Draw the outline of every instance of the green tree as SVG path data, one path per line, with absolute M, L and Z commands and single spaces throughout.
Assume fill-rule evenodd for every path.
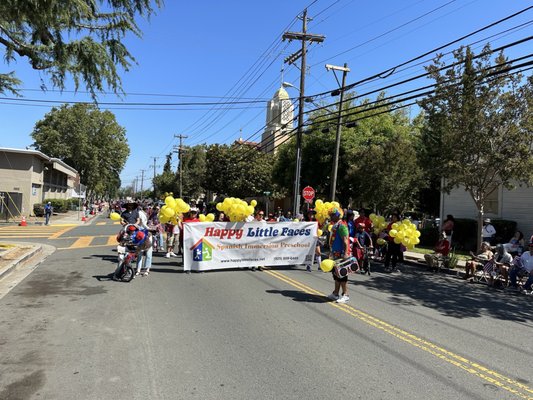
M 82 80 L 93 97 L 106 86 L 116 92 L 121 92 L 121 81 L 118 68 L 128 71 L 135 60 L 122 41 L 129 32 L 141 37 L 141 32 L 136 22 L 137 17 L 148 17 L 153 14 L 155 7 L 160 7 L 163 0 L 68 0 L 60 1 L 38 0 L 2 0 L 0 4 L 0 44 L 4 49 L 4 59 L 8 62 L 15 62 L 25 57 L 33 69 L 42 71 L 49 75 L 53 86 L 63 89 L 67 75 L 71 76 L 77 90 Z M 15 93 L 20 82 L 13 71 L 0 74 L 0 94 L 9 91 Z
M 272 171 L 272 157 L 259 151 L 258 149 L 252 146 L 235 144 L 230 146 L 215 144 L 207 147 L 206 156 L 206 171 L 205 175 L 204 188 L 220 195 L 224 194 L 228 196 L 244 198 L 245 197 L 262 195 L 264 191 L 272 191 L 271 175 Z
M 82 183 L 88 187 L 89 196 L 108 196 L 116 191 L 120 184 L 119 176 L 130 152 L 125 133 L 125 129 L 118 124 L 113 113 L 109 111 L 100 111 L 95 105 L 85 104 L 76 104 L 72 106 L 64 105 L 58 108 L 53 108 L 41 121 L 37 122 L 32 133 L 35 148 L 50 156 L 58 158 L 75 168 L 79 172 Z
M 154 186 L 156 189 L 155 197 L 161 198 L 164 193 L 168 193 L 172 192 L 177 194 L 179 190 L 177 181 L 178 177 L 176 173 L 172 171 L 171 163 L 173 153 L 171 152 L 166 155 L 166 160 L 164 165 L 162 174 L 156 176 L 153 182 Z
M 487 45 L 479 56 L 475 57 L 470 48 L 461 48 L 454 53 L 457 63 L 442 71 L 445 65 L 439 56 L 428 70 L 437 85 L 435 92 L 419 103 L 424 110 L 425 124 L 422 134 L 424 149 L 424 159 L 431 162 L 432 173 L 443 178 L 445 192 L 461 186 L 470 194 L 478 210 L 478 240 L 480 240 L 486 197 L 502 186 L 511 190 L 516 183 L 531 183 L 533 175 L 533 157 L 531 153 L 533 142 L 531 119 L 532 109 L 532 77 L 524 84 L 521 75 L 510 72 L 507 60 L 502 53 L 495 56 Z
M 182 154 L 183 164 L 183 175 L 182 184 L 184 196 L 187 196 L 193 198 L 198 198 L 200 195 L 205 193 L 204 185 L 204 181 L 206 174 L 206 152 L 207 150 L 205 145 L 198 145 L 191 147 L 185 147 L 185 148 Z M 179 173 L 179 165 L 178 167 L 178 175 Z
M 416 153 L 417 135 L 404 111 L 394 110 L 384 99 L 386 94 L 382 93 L 374 103 L 366 99 L 358 103 L 354 100 L 347 102 L 344 107 L 344 122 L 357 120 L 357 126 L 350 128 L 343 126 L 342 130 L 337 183 L 337 197 L 342 205 L 355 207 L 363 205 L 381 210 L 396 208 L 402 210 L 412 207 L 416 202 L 417 189 L 420 184 L 420 176 Z M 335 110 L 320 110 L 311 115 L 308 130 L 309 134 L 303 136 L 301 186 L 309 185 L 315 188 L 318 198 L 330 200 L 331 176 L 335 145 L 335 120 L 330 120 L 337 114 Z M 279 148 L 273 173 L 275 182 L 292 192 L 294 178 L 295 140 Z

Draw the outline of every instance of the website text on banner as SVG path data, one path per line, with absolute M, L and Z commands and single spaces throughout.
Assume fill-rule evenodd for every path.
M 204 271 L 216 269 L 224 269 L 246 267 L 312 264 L 317 238 L 317 231 L 318 227 L 316 222 L 278 222 L 274 223 L 252 222 L 210 222 L 208 223 L 184 223 L 184 270 Z

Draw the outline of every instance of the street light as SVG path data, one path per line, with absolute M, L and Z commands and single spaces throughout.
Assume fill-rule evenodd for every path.
M 331 201 L 335 201 L 337 179 L 339 158 L 340 146 L 341 134 L 342 114 L 342 110 L 344 98 L 346 79 L 347 74 L 350 70 L 345 62 L 343 67 L 326 64 L 325 67 L 327 71 L 333 70 L 334 75 L 336 80 L 340 87 L 340 96 L 338 112 L 336 138 L 335 153 L 332 171 L 331 194 L 330 193 Z M 343 72 L 342 85 L 339 81 L 335 72 L 337 70 Z M 332 95 L 336 94 L 337 90 L 336 90 L 331 93 Z

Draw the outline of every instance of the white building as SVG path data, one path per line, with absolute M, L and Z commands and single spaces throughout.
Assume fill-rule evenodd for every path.
M 522 186 L 518 186 L 512 190 L 507 190 L 501 186 L 492 193 L 487 200 L 484 207 L 485 217 L 493 219 L 502 219 L 515 221 L 517 224 L 517 229 L 523 233 L 526 241 L 533 235 L 533 187 Z M 478 214 L 476 206 L 470 194 L 462 188 L 456 188 L 448 194 L 441 192 L 441 201 L 440 216 L 442 222 L 449 213 L 456 218 L 467 218 L 477 220 Z
M 267 107 L 266 126 L 265 130 L 262 135 L 261 146 L 262 151 L 269 153 L 275 152 L 280 145 L 286 141 L 289 141 L 290 134 L 293 129 L 294 123 L 294 107 L 286 90 L 281 87 L 274 95 L 272 99 L 268 103 Z

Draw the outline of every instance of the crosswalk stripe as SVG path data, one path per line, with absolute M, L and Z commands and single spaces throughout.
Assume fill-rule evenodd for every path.
M 67 232 L 73 229 L 73 225 L 72 227 L 67 227 L 63 229 L 58 231 L 49 237 L 49 239 L 55 239 Z
M 83 236 L 85 237 L 81 237 L 74 242 L 69 248 L 78 248 L 89 247 L 89 244 L 92 242 L 93 238 L 92 236 Z

